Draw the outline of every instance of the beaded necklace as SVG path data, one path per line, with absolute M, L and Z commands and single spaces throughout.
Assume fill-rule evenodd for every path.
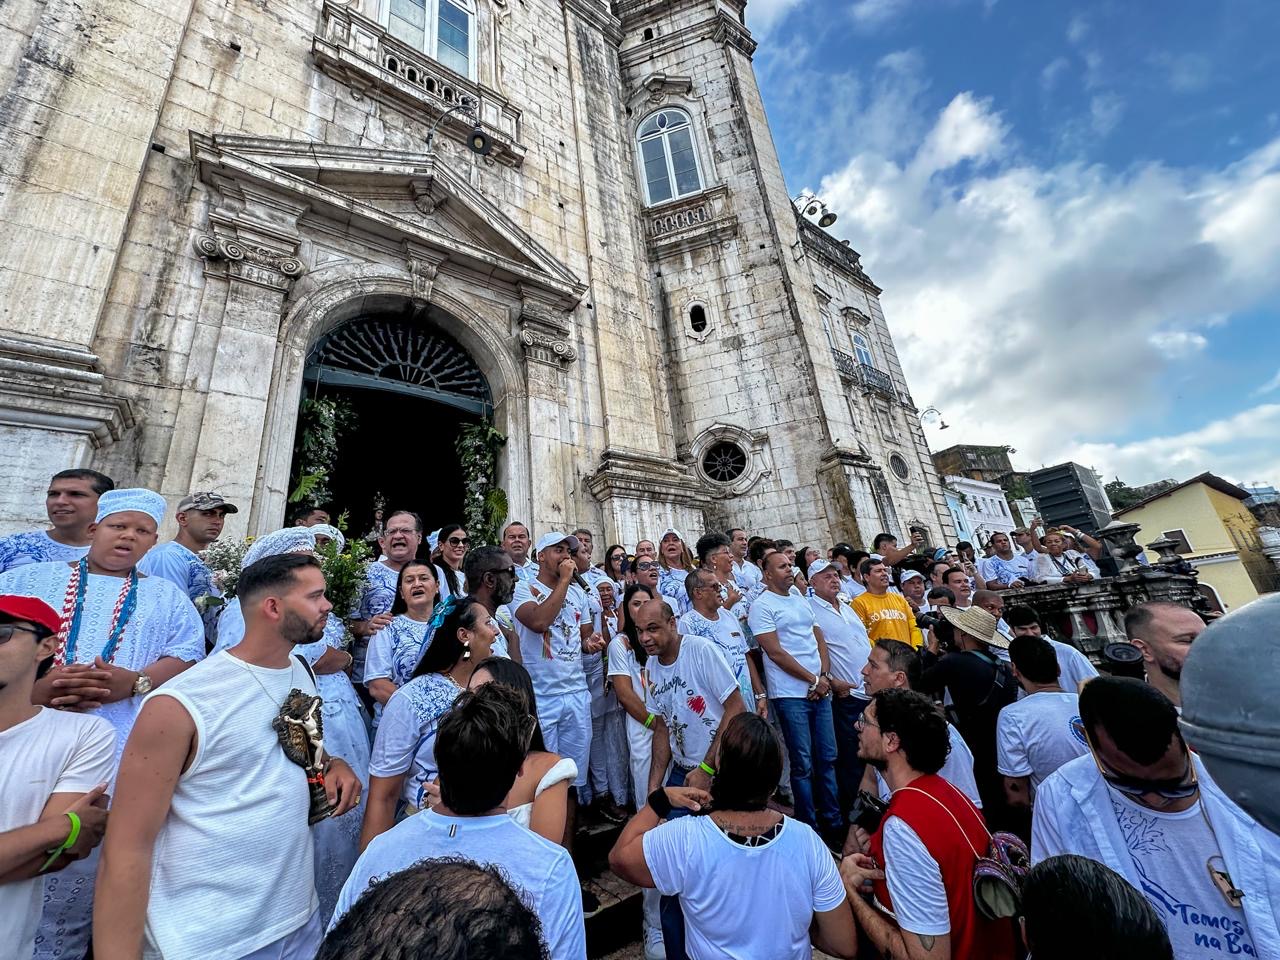
M 74 566 L 66 587 L 62 616 L 62 625 L 58 635 L 58 645 L 55 654 L 55 665 L 61 666 L 74 661 L 78 637 L 82 622 L 88 578 L 88 558 L 81 558 Z M 112 664 L 126 625 L 136 609 L 138 577 L 136 569 L 130 569 L 116 601 L 106 643 L 101 653 L 102 659 Z

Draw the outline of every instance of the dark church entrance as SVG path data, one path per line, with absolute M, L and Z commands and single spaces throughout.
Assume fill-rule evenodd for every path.
M 472 357 L 445 331 L 457 321 L 432 307 L 406 301 L 403 310 L 363 316 L 348 321 L 319 340 L 310 352 L 305 373 L 304 398 L 337 398 L 350 411 L 349 424 L 341 434 L 327 480 L 333 499 L 328 506 L 333 517 L 348 513 L 347 536 L 363 536 L 374 529 L 377 503 L 387 510 L 410 509 L 422 515 L 426 532 L 462 519 L 463 481 L 455 447 L 462 426 L 491 419 L 493 406 L 488 384 Z M 300 475 L 297 448 L 292 477 Z

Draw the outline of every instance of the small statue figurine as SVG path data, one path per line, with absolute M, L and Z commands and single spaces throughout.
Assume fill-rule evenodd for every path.
M 320 697 L 309 695 L 296 688 L 289 693 L 272 724 L 287 758 L 305 769 L 310 793 L 309 825 L 313 825 L 333 814 L 333 808 L 328 799 L 323 774 L 323 723 L 320 711 L 322 701 Z

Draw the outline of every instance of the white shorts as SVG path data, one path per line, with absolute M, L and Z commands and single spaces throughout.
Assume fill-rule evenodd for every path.
M 540 726 L 547 750 L 573 760 L 577 767 L 577 777 L 574 782 L 576 787 L 585 787 L 588 782 L 592 722 L 590 693 L 585 689 L 576 693 L 538 698 L 537 710 Z

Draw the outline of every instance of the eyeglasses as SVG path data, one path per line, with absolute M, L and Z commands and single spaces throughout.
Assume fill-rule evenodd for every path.
M 1101 776 L 1108 784 L 1127 796 L 1140 797 L 1153 794 L 1169 800 L 1185 799 L 1194 795 L 1198 790 L 1198 777 L 1189 751 L 1184 742 L 1183 749 L 1186 767 L 1182 775 L 1176 778 L 1150 779 L 1127 776 L 1112 770 L 1103 764 L 1092 741 L 1081 720 L 1072 720 L 1072 728 L 1084 738 Z
M 880 725 L 874 721 L 869 720 L 864 714 L 857 719 L 854 723 L 855 729 L 861 730 L 868 726 L 872 726 L 878 729 Z
M 447 538 L 447 543 L 452 546 L 468 546 L 470 542 L 468 538 L 452 537 Z
M 14 634 L 19 632 L 32 635 L 39 639 L 41 636 L 41 631 L 17 624 L 0 624 L 0 644 L 4 644 L 10 640 Z
M 642 571 L 649 570 L 658 568 L 660 564 L 652 562 L 642 561 L 635 564 L 635 570 Z
M 389 528 L 385 530 L 384 535 L 386 537 L 397 535 L 413 536 L 418 534 L 417 528 L 407 527 L 402 527 L 398 528 Z
M 495 568 L 485 572 L 487 572 L 497 576 L 501 574 L 505 574 L 514 577 L 516 576 L 516 570 L 514 566 L 501 568 Z

